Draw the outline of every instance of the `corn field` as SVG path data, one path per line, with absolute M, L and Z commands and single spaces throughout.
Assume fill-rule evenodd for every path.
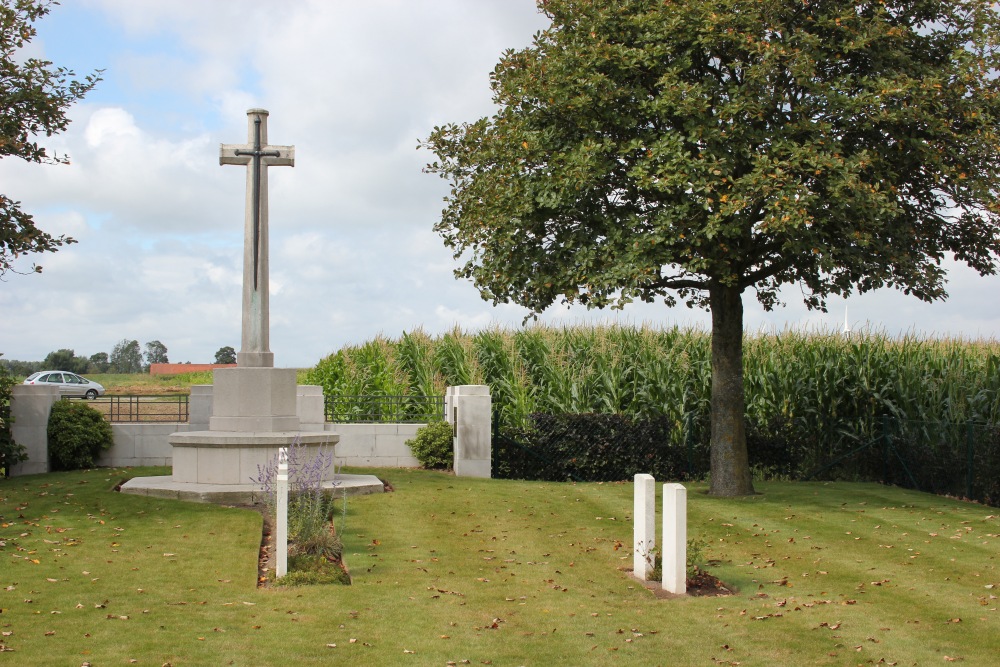
M 500 422 L 514 427 L 526 424 L 531 413 L 614 413 L 636 417 L 665 416 L 676 425 L 673 444 L 681 444 L 686 429 L 707 430 L 710 393 L 710 335 L 698 329 L 604 326 L 532 327 L 515 330 L 495 328 L 472 334 L 457 330 L 433 337 L 418 329 L 394 340 L 381 336 L 357 346 L 347 346 L 319 362 L 308 374 L 308 383 L 321 385 L 328 396 L 440 395 L 448 385 L 489 384 Z M 746 336 L 744 352 L 747 421 L 749 430 L 770 434 L 780 431 L 784 439 L 845 443 L 874 437 L 884 416 L 910 421 L 1000 423 L 1000 343 L 994 340 L 928 339 L 915 336 L 893 337 L 877 333 L 857 333 L 849 340 L 839 333 L 791 331 Z

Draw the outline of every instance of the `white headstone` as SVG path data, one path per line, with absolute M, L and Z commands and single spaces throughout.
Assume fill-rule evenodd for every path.
M 662 588 L 671 593 L 686 595 L 686 570 L 687 524 L 686 490 L 684 486 L 678 483 L 668 483 L 663 485 L 663 521 Z
M 648 573 L 654 568 L 654 552 L 656 544 L 655 515 L 655 480 L 653 476 L 648 474 L 634 474 L 634 506 L 633 575 L 642 580 L 646 580 Z
M 239 367 L 273 367 L 273 354 L 269 349 L 268 190 L 268 166 L 294 166 L 294 146 L 272 146 L 267 143 L 267 110 L 251 108 L 248 112 L 248 144 L 223 144 L 220 148 L 220 164 L 247 165 L 247 176 L 245 218 L 245 239 L 241 350 L 236 354 Z

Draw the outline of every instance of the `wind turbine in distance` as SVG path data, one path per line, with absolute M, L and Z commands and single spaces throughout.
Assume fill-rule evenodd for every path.
M 845 311 L 844 326 L 843 333 L 849 341 L 851 336 L 851 331 L 848 319 L 848 314 L 846 304 L 845 307 Z

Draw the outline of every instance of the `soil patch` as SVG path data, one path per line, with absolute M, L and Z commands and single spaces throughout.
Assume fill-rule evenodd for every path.
M 282 585 L 275 582 L 276 570 L 275 529 L 273 519 L 259 506 L 243 506 L 261 513 L 263 520 L 261 541 L 259 549 L 257 584 L 257 588 L 268 588 Z M 350 573 L 342 556 L 338 559 L 332 560 L 328 558 L 322 562 L 322 570 L 328 571 L 327 567 L 339 568 L 343 574 L 342 583 L 350 584 Z M 329 529 L 333 530 L 332 523 Z
M 698 597 L 721 597 L 733 595 L 737 592 L 736 588 L 725 583 L 713 575 L 703 570 L 699 569 L 694 575 L 687 578 L 686 583 L 687 596 Z M 633 572 L 630 568 L 628 572 L 658 599 L 672 599 L 684 596 L 671 593 L 663 589 L 661 581 L 653 580 L 640 580 L 634 576 Z

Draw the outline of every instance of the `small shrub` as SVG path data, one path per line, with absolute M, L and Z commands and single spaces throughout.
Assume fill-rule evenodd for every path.
M 102 450 L 110 449 L 113 444 L 113 432 L 111 426 L 98 411 L 79 401 L 60 400 L 53 405 L 49 419 L 47 430 L 50 465 L 52 470 L 70 470 L 94 467 L 96 458 Z
M 12 391 L 15 382 L 4 366 L 0 366 L 0 468 L 3 476 L 9 474 L 10 467 L 27 459 L 26 449 L 13 440 L 12 431 L 11 403 Z
M 687 540 L 686 559 L 686 576 L 689 578 L 693 577 L 702 569 L 701 564 L 704 560 L 704 550 L 708 543 L 704 539 L 698 538 L 690 538 Z M 647 556 L 647 560 L 652 555 L 653 567 L 647 572 L 646 581 L 658 581 L 662 579 L 662 560 L 658 549 L 654 548 Z
M 406 441 L 412 452 L 424 468 L 433 469 L 452 469 L 454 456 L 453 447 L 452 425 L 446 422 L 431 422 L 427 426 L 420 428 L 414 438 Z

